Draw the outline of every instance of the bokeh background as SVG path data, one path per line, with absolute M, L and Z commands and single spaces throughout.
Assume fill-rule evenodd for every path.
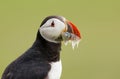
M 61 55 L 61 57 L 63 65 L 63 70 L 61 79 L 120 79 L 120 1 L 118 0 L 0 0 L 0 78 L 2 74 L 7 65 L 10 63 L 23 53 L 31 46 L 34 41 L 35 40 L 37 31 L 41 22 L 46 16 L 51 15 L 61 15 L 72 21 L 80 29 L 82 37 L 82 40 L 78 47 L 73 50 L 70 44 L 67 46 L 63 45 Z

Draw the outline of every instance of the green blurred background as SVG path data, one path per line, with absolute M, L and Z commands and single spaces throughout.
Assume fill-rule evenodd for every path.
M 61 57 L 63 65 L 63 70 L 61 79 L 120 79 L 120 1 L 118 0 L 0 0 L 0 77 L 8 64 L 14 60 L 30 47 L 34 41 L 36 36 L 37 31 L 41 22 L 46 16 L 51 15 L 61 15 L 72 21 L 80 29 L 82 36 L 82 40 L 78 47 L 74 51 L 69 43 L 68 47 L 63 44 L 61 55 Z

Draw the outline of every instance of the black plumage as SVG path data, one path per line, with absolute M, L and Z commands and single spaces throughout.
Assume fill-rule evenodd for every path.
M 60 77 L 62 69 L 60 58 L 61 45 L 61 41 L 67 41 L 69 40 L 78 41 L 78 38 L 82 38 L 80 36 L 79 30 L 76 28 L 77 27 L 70 22 L 68 21 L 63 17 L 59 16 L 48 16 L 43 20 L 37 33 L 37 36 L 35 41 L 31 47 L 22 55 L 15 60 L 9 65 L 7 67 L 4 72 L 2 76 L 2 79 L 60 79 Z M 70 39 L 73 37 L 67 37 L 69 36 L 65 34 L 68 33 L 74 36 L 74 39 Z M 66 38 L 65 40 L 63 37 L 63 35 Z M 77 44 L 76 42 L 75 44 Z M 50 38 L 47 38 L 48 37 Z
M 47 79 L 47 75 L 50 70 L 51 66 L 49 63 L 52 62 L 58 61 L 60 58 L 61 43 L 53 43 L 46 40 L 41 36 L 39 30 L 38 31 L 37 36 L 35 41 L 31 48 L 29 49 L 22 55 L 10 64 L 5 70 L 2 76 L 2 79 Z M 45 19 L 41 25 L 50 18 L 54 18 L 52 17 L 47 17 L 49 18 Z

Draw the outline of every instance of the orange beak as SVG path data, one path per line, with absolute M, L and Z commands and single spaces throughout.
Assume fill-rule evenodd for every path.
M 67 24 L 68 26 L 67 31 L 75 35 L 81 39 L 80 31 L 78 29 L 72 22 L 68 21 L 67 20 Z

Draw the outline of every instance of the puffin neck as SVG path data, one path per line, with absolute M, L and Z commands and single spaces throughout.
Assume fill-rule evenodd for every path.
M 38 31 L 37 35 L 36 40 L 32 47 L 36 47 L 40 52 L 41 50 L 41 52 L 43 55 L 47 60 L 47 61 L 52 62 L 59 61 L 60 59 L 60 53 L 61 47 L 61 43 L 56 43 L 50 42 L 44 39 L 41 35 L 39 31 Z

